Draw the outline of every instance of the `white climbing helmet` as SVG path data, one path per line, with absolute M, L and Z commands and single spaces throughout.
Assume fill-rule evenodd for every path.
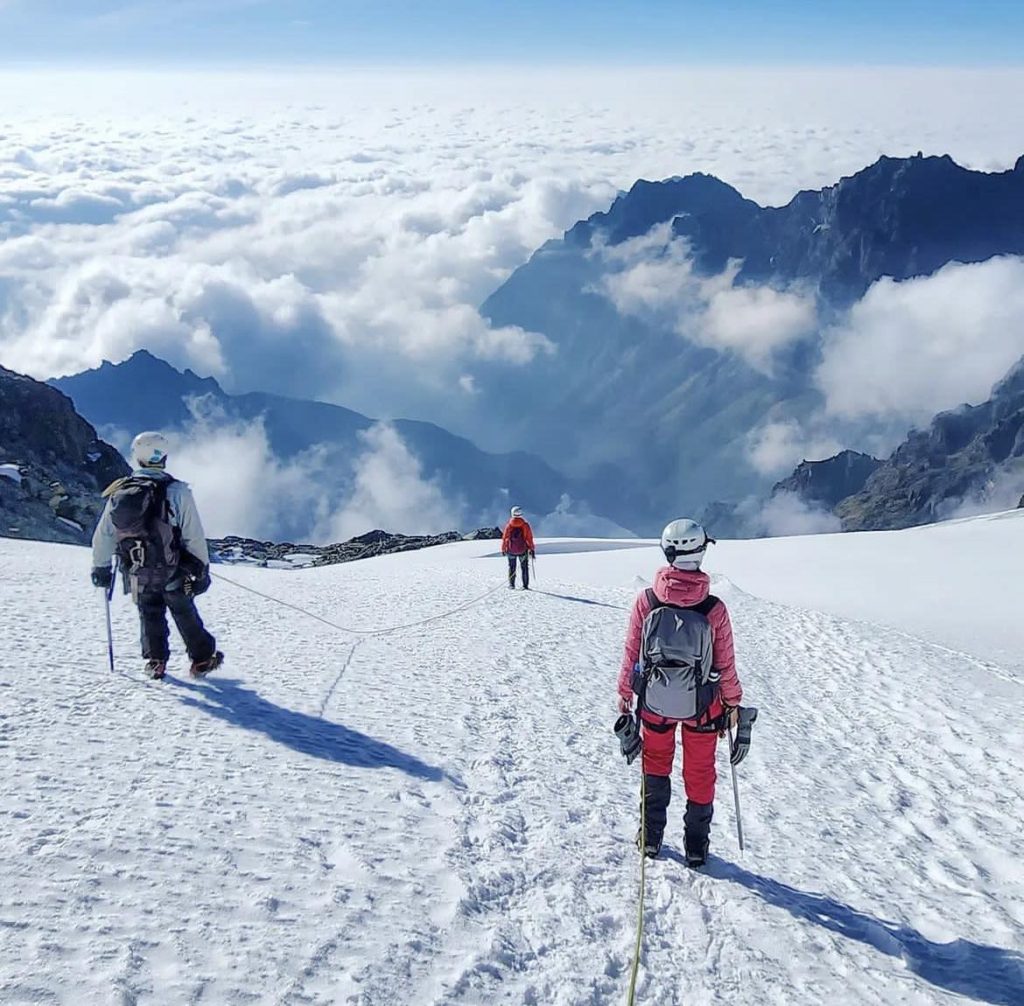
M 137 467 L 150 468 L 164 468 L 169 450 L 169 442 L 160 432 L 149 431 L 138 434 L 134 439 L 131 446 L 131 457 L 133 462 Z
M 666 560 L 676 568 L 686 570 L 699 570 L 709 543 L 714 543 L 714 539 L 709 538 L 704 528 L 692 519 L 681 518 L 671 521 L 663 530 L 660 542 Z
M 520 518 L 523 516 L 521 507 L 517 506 L 513 506 L 510 512 L 512 518 Z

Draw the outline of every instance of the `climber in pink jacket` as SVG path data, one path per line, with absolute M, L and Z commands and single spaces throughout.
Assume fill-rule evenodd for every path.
M 671 522 L 662 533 L 661 546 L 669 565 L 657 571 L 652 588 L 640 593 L 633 605 L 618 682 L 619 712 L 630 713 L 643 669 L 655 670 L 640 687 L 644 784 L 645 854 L 654 858 L 660 852 L 671 794 L 671 774 L 678 732 L 682 737 L 682 777 L 688 803 L 684 817 L 684 843 L 687 865 L 702 866 L 706 862 L 716 783 L 715 755 L 718 738 L 728 724 L 734 724 L 743 693 L 737 673 L 730 618 L 725 603 L 709 594 L 710 578 L 699 569 L 710 540 L 703 527 L 693 521 L 682 519 Z M 671 618 L 648 618 L 656 611 L 666 611 Z

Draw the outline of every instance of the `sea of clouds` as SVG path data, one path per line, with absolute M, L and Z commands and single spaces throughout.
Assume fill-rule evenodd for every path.
M 73 373 L 144 347 L 180 366 L 217 377 L 228 391 L 262 390 L 338 402 L 376 417 L 426 418 L 471 435 L 479 408 L 473 370 L 483 360 L 514 368 L 554 352 L 544 335 L 514 327 L 492 328 L 477 306 L 541 244 L 609 202 L 639 177 L 658 178 L 700 170 L 717 175 L 762 203 L 783 203 L 800 189 L 824 186 L 885 154 L 948 153 L 971 168 L 1006 169 L 1024 150 L 1023 74 L 1011 71 L 850 70 L 544 71 L 466 69 L 458 71 L 75 72 L 40 70 L 0 73 L 0 363 L 41 378 Z M 947 270 L 930 280 L 877 285 L 829 335 L 818 381 L 835 416 L 873 413 L 910 424 L 961 402 L 980 399 L 1020 353 L 1022 265 L 1016 260 Z M 613 291 L 627 312 L 640 303 L 664 311 L 682 296 L 700 304 L 695 337 L 770 369 L 774 352 L 814 326 L 813 309 L 801 291 L 733 290 L 727 279 L 696 280 L 681 254 L 663 272 L 633 272 Z M 389 518 L 387 477 L 400 459 L 392 430 L 370 440 L 353 508 L 318 515 L 318 526 L 338 534 Z M 813 424 L 751 432 L 751 459 L 778 472 L 832 441 Z M 218 500 L 203 465 L 228 473 L 241 435 L 246 467 L 263 451 L 258 430 L 203 430 L 205 440 L 222 446 L 189 471 L 200 495 Z M 433 531 L 458 515 L 425 484 L 413 513 L 429 514 Z M 262 465 L 286 497 L 304 482 L 270 456 Z

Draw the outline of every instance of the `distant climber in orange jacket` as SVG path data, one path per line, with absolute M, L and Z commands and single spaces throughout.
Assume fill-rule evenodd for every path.
M 516 563 L 520 565 L 523 589 L 529 591 L 529 559 L 535 556 L 535 548 L 532 530 L 528 522 L 523 518 L 521 508 L 515 505 L 511 510 L 511 518 L 505 528 L 502 539 L 502 554 L 506 556 L 508 561 L 508 589 L 515 589 L 516 571 Z

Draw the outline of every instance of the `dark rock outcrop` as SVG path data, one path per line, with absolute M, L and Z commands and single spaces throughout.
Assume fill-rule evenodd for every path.
M 844 499 L 860 491 L 873 473 L 882 465 L 882 461 L 869 455 L 849 450 L 845 450 L 830 458 L 818 461 L 803 461 L 789 477 L 775 484 L 772 491 L 773 496 L 783 492 L 791 492 L 807 503 L 831 509 Z
M 433 536 L 408 536 L 375 530 L 341 543 L 320 546 L 299 544 L 264 542 L 234 536 L 210 541 L 211 554 L 215 562 L 266 566 L 271 563 L 282 566 L 320 566 L 354 561 L 384 555 L 415 550 L 467 540 L 501 539 L 502 531 L 497 527 L 477 529 L 466 536 L 455 531 Z
M 101 492 L 110 482 L 129 473 L 129 467 L 115 449 L 98 439 L 95 429 L 76 412 L 70 399 L 50 386 L 0 367 L 0 536 L 70 543 L 87 543 L 102 508 Z
M 989 499 L 992 509 L 1009 508 L 1024 481 L 1024 359 L 994 388 L 990 399 L 979 406 L 967 406 L 937 415 L 927 430 L 914 430 L 894 453 L 867 481 L 863 489 L 839 503 L 834 511 L 842 518 L 844 530 L 869 530 L 902 528 L 949 517 L 959 504 L 973 504 L 980 510 Z M 992 491 L 1014 494 L 1003 501 Z

